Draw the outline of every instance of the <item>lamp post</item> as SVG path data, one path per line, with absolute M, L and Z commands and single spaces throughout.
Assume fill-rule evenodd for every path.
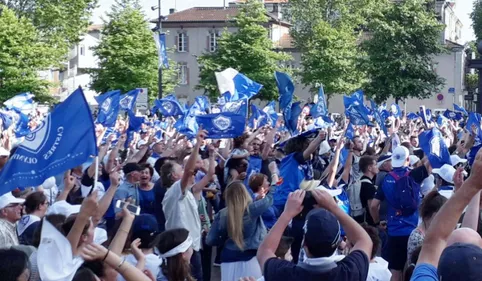
M 473 60 L 469 60 L 468 65 L 469 68 L 476 69 L 478 70 L 478 85 L 477 102 L 476 109 L 477 113 L 482 113 L 482 92 L 481 94 L 482 86 L 482 59 L 471 59 Z M 480 41 L 477 45 L 477 50 L 480 55 L 482 55 L 482 41 Z
M 152 6 L 151 9 L 153 10 L 157 9 L 158 11 L 158 20 L 156 25 L 156 29 L 158 33 L 159 39 L 160 41 L 160 36 L 162 33 L 162 25 L 161 6 L 161 0 L 158 0 L 158 4 L 156 8 L 156 6 Z M 162 77 L 162 69 L 163 65 L 161 63 L 158 68 L 158 98 L 161 99 L 163 94 Z

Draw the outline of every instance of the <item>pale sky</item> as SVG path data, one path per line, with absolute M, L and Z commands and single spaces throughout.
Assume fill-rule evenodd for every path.
M 233 2 L 235 0 L 161 0 L 162 14 L 167 16 L 170 8 L 175 8 L 179 11 L 193 7 L 212 6 L 221 6 L 225 3 Z M 469 15 L 472 10 L 474 0 L 455 0 L 456 4 L 456 11 L 457 15 L 464 25 L 462 32 L 462 38 L 466 41 L 474 40 L 474 34 L 471 25 L 471 21 Z M 114 0 L 99 0 L 99 7 L 94 12 L 92 20 L 95 23 L 102 23 L 100 17 L 105 15 L 106 12 L 109 11 L 111 6 L 114 2 Z M 140 2 L 143 7 L 145 13 L 149 19 L 153 19 L 157 17 L 157 10 L 153 11 L 151 9 L 152 6 L 157 6 L 159 0 L 140 0 Z

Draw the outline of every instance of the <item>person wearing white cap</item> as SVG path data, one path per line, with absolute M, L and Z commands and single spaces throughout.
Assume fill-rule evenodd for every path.
M 460 157 L 457 155 L 451 155 L 450 157 L 452 166 L 455 168 L 457 168 L 459 166 L 465 165 L 467 163 L 467 159 L 464 159 Z
M 452 166 L 448 164 L 445 164 L 441 167 L 432 169 L 433 174 L 439 175 L 436 181 L 436 186 L 438 187 L 439 193 L 447 198 L 449 198 L 453 195 L 454 189 L 454 175 L 456 171 L 456 169 Z
M 410 233 L 417 227 L 419 218 L 418 210 L 418 206 L 412 202 L 419 203 L 419 194 L 412 193 L 411 197 L 412 205 L 406 205 L 398 199 L 403 191 L 412 190 L 422 183 L 424 179 L 428 177 L 431 167 L 427 160 L 423 166 L 410 170 L 408 166 L 410 162 L 409 151 L 405 146 L 399 146 L 393 150 L 391 159 L 393 170 L 387 174 L 381 186 L 379 187 L 370 207 L 370 213 L 376 225 L 380 223 L 379 216 L 379 209 L 382 201 L 387 201 L 387 232 L 388 236 L 387 253 L 387 260 L 389 263 L 389 268 L 392 273 L 392 280 L 400 280 L 402 277 L 402 273 L 407 257 L 407 245 Z
M 10 155 L 10 152 L 6 149 L 2 147 L 0 147 L 0 171 L 4 167 L 8 160 Z
M 4 194 L 5 195 L 0 196 L 0 248 L 4 248 L 17 245 L 19 244 L 19 242 L 16 231 L 16 225 L 17 221 L 21 218 L 22 205 L 25 200 L 20 198 L 15 198 L 10 191 Z

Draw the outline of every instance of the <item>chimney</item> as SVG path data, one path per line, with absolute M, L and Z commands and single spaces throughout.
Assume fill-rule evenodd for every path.
M 169 10 L 169 14 L 171 14 L 176 13 L 176 9 L 174 8 L 170 8 Z

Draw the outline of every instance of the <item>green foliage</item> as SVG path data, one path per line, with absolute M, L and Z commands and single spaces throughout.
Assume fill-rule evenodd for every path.
M 27 18 L 32 22 L 39 34 L 39 39 L 49 45 L 51 49 L 48 53 L 55 58 L 54 64 L 57 66 L 61 65 L 65 60 L 70 47 L 79 41 L 81 36 L 86 30 L 89 24 L 89 20 L 96 5 L 99 0 L 0 0 L 0 5 L 4 4 L 14 11 L 17 17 L 23 17 Z
M 477 41 L 481 41 L 482 39 L 482 0 L 474 0 L 473 5 L 473 10 L 470 16 L 472 20 L 472 25 Z
M 52 48 L 46 43 L 42 41 L 36 29 L 28 19 L 24 17 L 18 18 L 12 10 L 0 4 L 0 101 L 4 101 L 14 96 L 19 93 L 28 92 L 35 94 L 36 100 L 42 102 L 52 100 L 48 94 L 48 82 L 44 80 L 39 79 L 38 71 L 48 68 L 55 60 L 52 54 Z
M 95 69 L 91 71 L 93 79 L 92 88 L 98 92 L 105 92 L 111 90 L 118 89 L 124 92 L 136 88 L 147 88 L 151 98 L 157 97 L 158 89 L 158 55 L 153 36 L 145 17 L 141 11 L 137 1 L 129 0 L 116 1 L 116 3 L 109 14 L 109 21 L 104 23 L 105 25 L 102 34 L 101 41 L 97 47 L 93 48 L 95 54 L 99 60 L 99 69 Z M 175 62 L 170 61 L 170 68 L 163 71 L 163 92 L 167 93 L 173 91 L 177 81 L 177 74 Z
M 474 73 L 475 74 L 470 73 L 466 75 L 466 86 L 467 90 L 471 91 L 475 90 L 478 86 L 478 74 Z
M 443 78 L 439 77 L 433 70 L 433 56 L 444 52 L 445 50 L 441 42 L 442 25 L 438 22 L 434 13 L 426 8 L 426 0 L 408 0 L 397 2 L 387 0 L 380 8 L 379 13 L 374 15 L 368 26 L 371 33 L 370 38 L 362 43 L 362 48 L 367 54 L 361 63 L 361 67 L 367 71 L 368 81 L 364 87 L 366 93 L 378 102 L 384 101 L 390 97 L 404 99 L 409 97 L 420 98 L 426 98 L 439 91 L 444 82 Z
M 235 26 L 239 29 L 234 33 L 224 32 L 218 41 L 217 50 L 212 53 L 206 53 L 200 56 L 198 61 L 201 66 L 200 71 L 200 80 L 197 89 L 203 89 L 209 97 L 214 98 L 219 97 L 220 94 L 218 90 L 214 72 L 223 70 L 230 67 L 235 69 L 244 74 L 251 79 L 263 85 L 262 91 L 255 97 L 264 100 L 272 100 L 278 98 L 278 93 L 275 82 L 274 75 L 274 71 L 288 71 L 281 66 L 281 63 L 292 59 L 285 53 L 274 50 L 273 42 L 268 37 L 268 31 L 264 26 L 269 21 L 262 3 L 256 0 L 248 0 L 243 6 L 240 12 L 235 18 Z
M 288 6 L 287 17 L 293 24 L 291 32 L 296 48 L 301 51 L 301 63 L 304 69 L 300 72 L 302 83 L 311 86 L 311 91 L 317 91 L 317 84 L 323 84 L 325 92 L 329 97 L 333 94 L 349 93 L 361 87 L 364 76 L 363 71 L 357 67 L 357 61 L 362 54 L 357 46 L 367 19 L 372 14 L 375 7 L 376 0 L 290 0 Z

